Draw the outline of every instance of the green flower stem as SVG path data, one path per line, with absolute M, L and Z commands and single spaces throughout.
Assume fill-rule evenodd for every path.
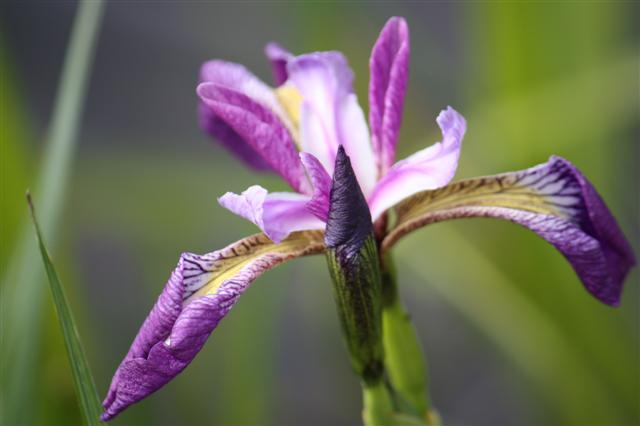
M 391 255 L 386 253 L 381 270 L 383 293 L 383 344 L 385 352 L 385 366 L 391 383 L 402 403 L 409 406 L 408 412 L 426 419 L 427 424 L 434 424 L 429 419 L 434 416 L 429 415 L 430 409 L 426 378 L 426 366 L 422 348 L 415 328 L 406 309 L 401 302 L 398 292 L 395 267 Z
M 372 385 L 363 384 L 363 421 L 365 426 L 395 426 L 393 415 L 394 407 L 388 390 L 382 380 L 376 384 Z
M 382 341 L 381 296 L 381 281 L 379 268 L 377 247 L 373 236 L 369 236 L 356 253 L 349 256 L 344 256 L 336 249 L 329 248 L 326 252 L 326 257 L 333 284 L 333 291 L 345 343 L 354 372 L 358 375 L 365 385 L 374 387 L 383 382 L 384 370 L 384 353 Z

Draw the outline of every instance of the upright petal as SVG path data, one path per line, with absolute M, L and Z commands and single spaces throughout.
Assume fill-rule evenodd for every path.
M 330 190 L 332 185 L 332 180 L 318 159 L 311 154 L 302 152 L 300 157 L 306 169 L 312 183 L 313 189 L 313 194 L 311 199 L 307 204 L 307 209 L 313 214 L 325 223 L 328 219 Z
M 365 195 L 369 193 L 375 183 L 377 174 L 366 121 L 352 88 L 353 75 L 343 55 L 338 52 L 318 52 L 297 57 L 289 62 L 287 68 L 289 80 L 299 91 L 303 100 L 301 108 L 300 135 L 302 151 L 308 152 L 317 157 L 328 173 L 332 175 L 338 146 L 343 145 L 350 158 L 359 183 Z
M 437 121 L 443 136 L 442 142 L 439 142 L 404 159 L 395 164 L 389 171 L 377 184 L 368 199 L 371 212 L 374 221 L 386 210 L 398 202 L 418 192 L 443 186 L 450 182 L 456 171 L 460 152 L 461 142 L 466 130 L 466 123 L 463 117 L 452 108 L 450 106 L 439 114 Z
M 297 191 L 303 193 L 311 193 L 311 187 L 305 173 L 296 148 L 288 130 L 276 114 L 261 104 L 244 94 L 228 87 L 220 86 L 215 83 L 203 83 L 198 86 L 197 91 L 203 102 L 219 117 L 223 120 L 239 135 L 276 171 Z
M 369 110 L 369 120 L 372 136 L 372 142 L 378 165 L 382 174 L 395 162 L 395 152 L 402 120 L 404 101 L 408 77 L 410 52 L 409 33 L 406 21 L 400 17 L 392 17 L 387 22 L 373 48 L 370 59 Z
M 189 253 L 183 254 L 176 268 L 135 339 L 128 353 L 116 371 L 107 396 L 103 403 L 104 409 L 102 420 L 106 421 L 111 419 L 130 405 L 139 401 L 154 392 L 174 378 L 193 360 L 221 319 L 228 313 L 239 297 L 258 276 L 277 265 L 296 257 L 318 253 L 323 250 L 322 234 L 318 232 L 296 233 L 278 245 L 273 244 L 262 234 L 243 239 L 223 249 L 201 256 Z
M 232 212 L 250 221 L 260 228 L 272 241 L 278 243 L 294 231 L 324 229 L 325 224 L 307 209 L 307 203 L 311 200 L 311 196 L 292 193 L 267 193 L 267 190 L 255 184 L 239 195 L 229 192 L 218 198 L 219 204 Z
M 280 86 L 288 79 L 287 66 L 288 61 L 294 58 L 294 55 L 289 52 L 277 43 L 271 42 L 265 46 L 265 53 L 271 64 L 274 79 L 276 86 Z
M 383 251 L 388 249 L 400 238 L 416 228 L 439 221 L 466 217 L 491 217 L 509 220 L 532 230 L 557 248 L 571 264 L 589 292 L 604 303 L 615 306 L 619 304 L 624 279 L 636 261 L 633 252 L 614 218 L 594 188 L 580 172 L 568 161 L 558 157 L 551 157 L 548 162 L 526 170 L 498 175 L 461 181 L 433 191 L 425 191 L 402 202 L 396 208 L 397 224 L 382 243 Z

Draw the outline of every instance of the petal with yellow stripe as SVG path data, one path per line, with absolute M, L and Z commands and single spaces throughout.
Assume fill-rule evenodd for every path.
M 183 254 L 159 298 L 138 333 L 128 353 L 120 365 L 113 379 L 107 396 L 103 403 L 104 411 L 102 419 L 106 421 L 112 418 L 130 405 L 148 396 L 170 381 L 190 363 L 201 349 L 209 335 L 233 306 L 241 294 L 263 273 L 278 265 L 297 257 L 319 253 L 324 250 L 323 234 L 320 230 L 292 233 L 289 238 L 276 245 L 263 234 L 248 237 L 219 250 L 203 255 L 187 253 Z
M 615 306 L 619 304 L 624 279 L 635 262 L 634 254 L 613 216 L 597 192 L 579 170 L 568 161 L 559 157 L 551 157 L 549 162 L 521 171 L 460 181 L 438 189 L 419 193 L 396 205 L 396 224 L 382 242 L 382 251 L 388 250 L 403 236 L 420 227 L 445 220 L 469 217 L 489 217 L 503 219 L 522 225 L 535 232 L 561 252 L 572 266 L 588 291 L 604 303 Z

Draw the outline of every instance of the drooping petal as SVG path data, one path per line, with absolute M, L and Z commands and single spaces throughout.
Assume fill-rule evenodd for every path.
M 635 262 L 635 256 L 616 221 L 596 191 L 578 169 L 566 160 L 559 157 L 551 157 L 548 162 L 526 170 L 498 175 L 461 181 L 433 191 L 425 191 L 397 205 L 397 224 L 382 243 L 383 251 L 388 249 L 402 236 L 419 227 L 444 220 L 468 217 L 491 217 L 509 220 L 532 230 L 557 248 L 571 264 L 589 292 L 604 303 L 615 306 L 619 304 L 624 279 Z
M 234 90 L 243 94 L 265 107 L 278 114 L 280 107 L 273 89 L 262 81 L 242 65 L 230 62 L 219 60 L 212 60 L 204 63 L 201 68 L 200 73 L 200 83 L 211 83 Z
M 395 152 L 402 120 L 404 101 L 408 77 L 410 52 L 409 33 L 406 21 L 400 17 L 392 17 L 387 22 L 373 48 L 370 59 L 369 110 L 369 120 L 372 136 L 372 146 L 382 175 L 395 162 Z
M 466 130 L 466 123 L 463 117 L 452 108 L 450 106 L 439 114 L 437 121 L 443 136 L 442 142 L 437 143 L 406 158 L 394 164 L 388 172 L 377 184 L 368 199 L 371 212 L 374 221 L 386 210 L 400 201 L 418 192 L 443 186 L 450 182 L 456 171 L 460 152 L 461 142 Z
M 280 86 L 288 79 L 287 66 L 288 61 L 294 58 L 294 55 L 275 42 L 270 42 L 265 47 L 265 53 L 271 64 L 274 79 L 276 86 Z
M 307 204 L 307 209 L 318 218 L 324 222 L 328 220 L 330 190 L 332 185 L 332 180 L 318 159 L 311 154 L 303 152 L 299 155 L 306 169 L 312 183 L 313 188 L 313 194 L 311 199 Z
M 232 212 L 250 221 L 260 228 L 273 242 L 279 242 L 295 231 L 307 230 L 324 229 L 325 224 L 306 208 L 312 196 L 293 193 L 268 193 L 267 190 L 255 184 L 239 195 L 229 191 L 218 199 L 220 204 Z
M 263 171 L 272 171 L 272 169 L 258 152 L 251 147 L 246 141 L 219 117 L 208 106 L 201 102 L 198 111 L 200 127 L 216 139 L 229 151 L 248 166 L 256 170 Z
M 107 396 L 103 403 L 104 412 L 101 420 L 108 421 L 129 406 L 154 392 L 171 380 L 189 364 L 200 350 L 210 334 L 235 303 L 239 297 L 258 276 L 277 265 L 296 257 L 318 253 L 323 250 L 322 233 L 318 232 L 295 233 L 280 244 L 274 244 L 261 234 L 243 239 L 223 249 L 202 256 L 188 253 L 182 255 L 178 264 L 152 310 L 139 331 L 128 353 L 116 371 Z
M 204 63 L 200 71 L 199 82 L 214 83 L 243 93 L 257 102 L 279 113 L 279 104 L 272 89 L 243 66 L 238 64 L 219 60 L 213 60 Z M 199 105 L 199 121 L 201 128 L 215 138 L 227 149 L 246 164 L 256 170 L 267 171 L 273 170 L 260 154 L 236 132 L 207 105 L 201 101 Z
M 290 82 L 297 88 L 303 99 L 300 116 L 300 143 L 303 151 L 313 154 L 322 164 L 328 173 L 332 175 L 338 146 L 343 145 L 352 162 L 359 183 L 365 195 L 369 193 L 375 183 L 377 174 L 366 121 L 352 88 L 353 75 L 343 55 L 338 52 L 318 52 L 297 57 L 289 62 L 287 68 Z
M 297 191 L 303 193 L 311 193 L 311 187 L 305 173 L 296 148 L 289 131 L 278 117 L 270 110 L 246 95 L 238 91 L 212 83 L 203 83 L 198 86 L 197 91 L 204 103 L 219 117 L 223 120 L 255 150 L 276 171 Z

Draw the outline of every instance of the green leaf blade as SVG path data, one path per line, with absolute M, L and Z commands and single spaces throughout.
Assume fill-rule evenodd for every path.
M 67 299 L 57 273 L 49 255 L 41 235 L 30 194 L 26 194 L 39 248 L 49 284 L 56 312 L 64 339 L 68 357 L 72 372 L 75 390 L 81 410 L 87 425 L 100 425 L 101 406 L 94 381 Z

